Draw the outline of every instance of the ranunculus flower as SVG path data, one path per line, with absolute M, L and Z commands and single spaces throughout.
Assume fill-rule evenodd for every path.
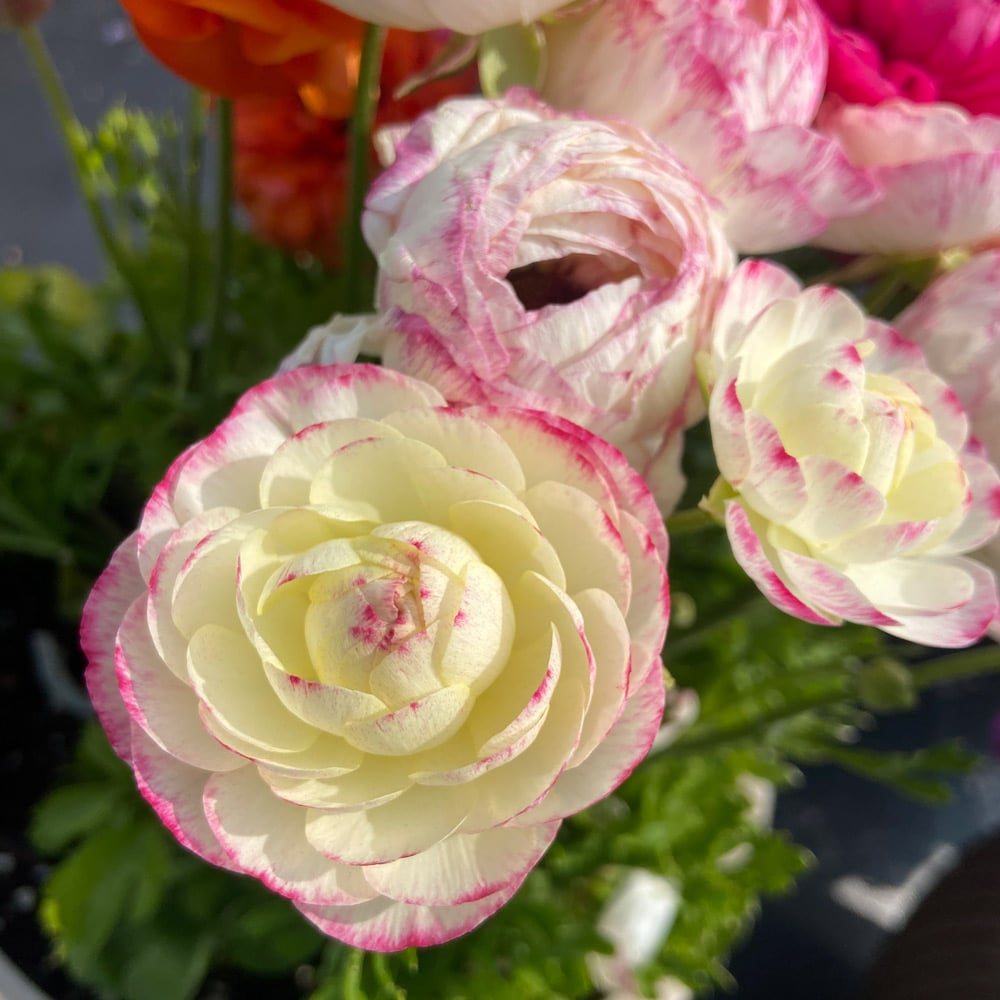
M 893 323 L 902 335 L 920 345 L 932 370 L 943 378 L 954 391 L 969 416 L 972 434 L 984 447 L 990 462 L 1000 466 L 1000 250 L 978 255 L 933 282 Z M 1000 573 L 1000 538 L 995 538 L 976 555 Z
M 894 97 L 920 103 L 943 102 L 959 105 L 974 114 L 1000 114 L 1000 7 L 992 0 L 815 0 L 826 17 L 829 49 L 827 92 L 853 104 L 877 105 Z
M 422 118 L 395 146 L 395 160 L 371 188 L 362 227 L 378 262 L 377 301 L 389 327 L 384 362 L 434 383 L 451 402 L 517 405 L 553 411 L 591 429 L 619 447 L 648 480 L 665 510 L 674 505 L 683 485 L 677 463 L 681 429 L 703 413 L 693 374 L 693 352 L 707 337 L 717 298 L 732 267 L 732 255 L 703 189 L 665 149 L 628 124 L 559 114 L 521 90 L 502 100 L 451 100 Z
M 995 577 L 984 565 L 965 556 L 992 536 L 1000 523 L 1000 475 L 968 442 L 968 419 L 951 389 L 928 369 L 921 350 L 884 324 L 867 318 L 853 300 L 834 288 L 816 287 L 803 291 L 789 273 L 758 260 L 740 265 L 720 310 L 710 369 L 709 420 L 721 477 L 706 505 L 724 521 L 736 559 L 774 605 L 809 622 L 834 625 L 842 619 L 875 626 L 910 641 L 946 647 L 967 645 L 980 637 L 998 609 Z
M 826 54 L 823 20 L 810 0 L 659 0 L 639 5 L 630 0 L 606 0 L 575 17 L 565 17 L 546 27 L 547 49 L 542 96 L 556 107 L 630 119 L 668 146 L 724 205 L 726 234 L 737 249 L 746 252 L 768 252 L 799 245 L 822 230 L 830 218 L 857 212 L 873 201 L 876 192 L 864 173 L 849 165 L 835 143 L 810 129 L 824 89 Z
M 821 110 L 817 125 L 840 144 L 851 162 L 866 169 L 882 191 L 881 200 L 859 215 L 836 220 L 814 242 L 838 251 L 874 253 L 929 254 L 955 247 L 983 247 L 1000 242 L 1000 117 L 986 115 L 972 116 L 958 107 L 942 104 L 920 104 L 896 100 L 874 107 L 827 101 Z
M 489 30 L 519 23 L 528 24 L 566 4 L 572 0 L 495 0 L 474 3 L 467 0 L 322 0 L 331 5 L 368 21 L 413 30 L 448 29 L 468 35 L 477 35 Z
M 247 96 L 234 101 L 235 125 L 234 149 L 235 191 L 258 233 L 265 240 L 288 251 L 310 253 L 332 269 L 340 265 L 343 240 L 342 225 L 346 216 L 350 118 L 313 114 L 296 94 L 287 97 Z M 380 125 L 408 121 L 445 98 L 477 89 L 475 68 L 424 84 L 403 98 L 394 96 L 400 85 L 430 65 L 443 46 L 443 40 L 434 34 L 389 30 L 384 47 L 376 121 Z
M 315 113 L 342 117 L 351 114 L 364 24 L 319 0 L 172 0 L 121 0 L 147 50 L 174 72 L 210 92 L 232 98 L 247 95 L 293 96 L 297 93 Z
M 660 653 L 668 615 L 665 532 L 649 491 L 616 450 L 579 427 L 541 412 L 492 409 L 449 410 L 433 388 L 384 368 L 350 365 L 296 369 L 250 390 L 216 431 L 177 459 L 147 505 L 138 530 L 119 548 L 86 604 L 82 632 L 89 691 L 113 745 L 134 769 L 140 789 L 179 841 L 209 861 L 256 877 L 293 901 L 322 931 L 360 947 L 382 951 L 443 942 L 471 929 L 508 900 L 554 838 L 561 819 L 611 792 L 641 759 L 657 732 L 665 695 Z

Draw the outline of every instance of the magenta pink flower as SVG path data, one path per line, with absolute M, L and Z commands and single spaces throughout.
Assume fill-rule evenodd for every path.
M 695 179 L 668 151 L 631 125 L 557 113 L 524 91 L 500 101 L 461 99 L 446 102 L 420 120 L 395 146 L 394 161 L 370 189 L 363 229 L 379 264 L 377 301 L 390 331 L 385 342 L 384 362 L 436 385 L 451 402 L 514 405 L 553 411 L 607 438 L 645 475 L 665 511 L 677 501 L 683 484 L 678 465 L 681 430 L 704 414 L 694 375 L 694 354 L 706 341 L 718 295 L 734 259 L 716 217 L 715 206 Z
M 1000 114 L 1000 5 L 991 0 L 816 0 L 826 16 L 829 57 L 826 91 L 849 103 L 875 105 L 897 97 L 916 103 L 952 102 L 973 114 Z
M 87 601 L 82 626 L 88 689 L 112 744 L 134 770 L 140 790 L 182 845 L 217 865 L 250 875 L 290 900 L 324 932 L 356 946 L 381 951 L 439 943 L 471 930 L 508 900 L 551 843 L 562 818 L 605 796 L 625 778 L 651 746 L 664 708 L 664 676 L 660 656 L 669 611 L 666 532 L 648 488 L 614 448 L 578 426 L 537 411 L 447 408 L 434 388 L 389 370 L 363 364 L 297 368 L 249 390 L 215 432 L 179 457 L 149 500 L 137 531 L 121 545 Z
M 873 201 L 876 192 L 864 173 L 849 165 L 836 143 L 810 129 L 823 92 L 826 62 L 824 23 L 811 0 L 647 0 L 608 0 L 546 26 L 548 45 L 542 97 L 559 108 L 628 119 L 668 146 L 723 205 L 725 232 L 740 252 L 770 252 L 801 244 L 823 229 L 829 219 L 858 212 Z

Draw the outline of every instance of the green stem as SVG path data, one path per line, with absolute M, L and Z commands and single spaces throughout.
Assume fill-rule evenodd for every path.
M 42 37 L 35 26 L 28 26 L 19 30 L 21 39 L 44 93 L 56 123 L 70 156 L 79 189 L 100 243 L 109 261 L 127 287 L 149 337 L 166 356 L 171 356 L 168 343 L 164 337 L 149 302 L 142 284 L 128 256 L 118 241 L 102 207 L 97 190 L 86 164 L 82 139 L 82 128 L 74 113 L 67 93 L 54 63 Z
M 217 103 L 218 163 L 216 178 L 216 218 L 214 255 L 215 263 L 211 313 L 206 342 L 203 346 L 202 365 L 206 387 L 211 390 L 218 360 L 218 356 L 225 333 L 229 300 L 228 291 L 231 265 L 233 224 L 233 110 L 231 101 L 222 97 Z
M 911 667 L 911 674 L 915 688 L 919 691 L 938 684 L 1000 672 L 1000 646 L 992 642 L 986 645 L 970 650 L 925 662 Z
M 864 298 L 863 303 L 866 311 L 872 316 L 878 317 L 882 312 L 893 300 L 899 291 L 905 286 L 906 282 L 905 276 L 897 270 L 884 274 Z
M 892 259 L 884 255 L 874 254 L 857 257 L 840 267 L 834 268 L 821 274 L 810 280 L 809 285 L 815 285 L 819 284 L 843 286 L 853 283 L 871 279 L 882 275 L 892 264 Z
M 750 594 L 740 596 L 734 601 L 723 606 L 713 615 L 698 622 L 694 628 L 683 632 L 673 639 L 673 633 L 669 633 L 664 653 L 668 667 L 671 660 L 689 653 L 703 644 L 736 620 L 742 618 L 749 620 L 754 616 L 773 607 L 755 588 Z
M 201 171 L 204 154 L 206 127 L 206 102 L 204 93 L 191 87 L 187 123 L 187 142 L 183 165 L 183 196 L 186 209 L 185 233 L 187 241 L 187 263 L 185 279 L 184 308 L 181 335 L 189 345 L 184 357 L 189 358 L 192 353 L 190 339 L 197 317 L 201 267 L 199 248 L 201 228 Z
M 668 534 L 672 538 L 697 533 L 708 528 L 718 526 L 718 522 L 707 512 L 699 508 L 690 508 L 674 512 L 666 519 L 665 524 Z
M 352 312 L 371 307 L 361 296 L 364 286 L 361 280 L 365 262 L 369 255 L 361 229 L 361 218 L 369 180 L 370 138 L 379 99 L 379 81 L 386 30 L 383 26 L 369 24 L 366 29 L 362 49 L 358 82 L 350 130 L 348 214 L 345 241 L 345 311 Z

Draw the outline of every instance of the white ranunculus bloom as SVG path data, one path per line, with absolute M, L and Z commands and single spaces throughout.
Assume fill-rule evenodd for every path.
M 92 700 L 115 748 L 134 768 L 140 789 L 181 843 L 212 862 L 252 875 L 291 900 L 324 932 L 360 947 L 385 951 L 446 941 L 471 929 L 508 900 L 551 842 L 562 818 L 609 794 L 644 756 L 657 732 L 665 698 L 660 652 L 668 616 L 665 532 L 649 490 L 616 450 L 576 425 L 535 411 L 487 409 L 451 410 L 432 387 L 389 370 L 363 365 L 298 368 L 251 389 L 214 433 L 178 458 L 150 499 L 137 532 L 120 547 L 86 604 L 82 633 Z
M 721 477 L 706 504 L 725 523 L 736 558 L 772 602 L 789 613 L 819 624 L 837 624 L 841 619 L 872 625 L 911 641 L 946 647 L 968 645 L 982 635 L 997 610 L 997 584 L 991 571 L 966 555 L 995 534 L 998 524 L 1000 477 L 978 450 L 969 446 L 967 417 L 951 389 L 929 370 L 921 350 L 884 324 L 868 318 L 848 295 L 826 286 L 802 290 L 791 276 L 771 264 L 756 260 L 740 266 L 721 305 L 708 375 L 711 391 L 708 416 Z
M 465 0 L 362 0 L 322 0 L 330 5 L 362 20 L 415 31 L 447 29 L 469 35 L 477 35 L 493 29 L 515 24 L 528 24 L 566 4 L 568 0 L 495 0 L 487 3 L 471 3 Z
M 694 374 L 694 353 L 707 342 L 714 309 L 735 261 L 710 200 L 694 177 L 665 148 L 629 124 L 558 113 L 521 89 L 500 100 L 460 99 L 445 102 L 396 138 L 393 161 L 371 188 L 362 225 L 378 262 L 377 299 L 390 331 L 385 340 L 384 363 L 433 383 L 451 402 L 510 405 L 549 410 L 586 427 L 620 448 L 647 480 L 666 514 L 676 505 L 685 484 L 679 466 L 682 431 L 705 413 Z

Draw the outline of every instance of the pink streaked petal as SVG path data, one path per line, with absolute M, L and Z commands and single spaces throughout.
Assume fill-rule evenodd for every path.
M 326 366 L 302 367 L 262 382 L 243 395 L 236 403 L 231 418 L 248 413 L 263 422 L 273 422 L 287 437 L 315 423 L 344 418 L 379 419 L 399 409 L 444 405 L 444 398 L 431 386 L 389 369 L 369 364 L 338 364 Z
M 897 624 L 897 620 L 874 607 L 871 602 L 857 587 L 850 578 L 824 562 L 782 549 L 778 554 L 782 571 L 794 589 L 808 599 L 811 604 L 822 609 L 825 613 L 854 622 L 883 628 Z
M 732 482 L 753 509 L 769 520 L 781 523 L 787 522 L 799 515 L 809 504 L 806 480 L 798 460 L 788 453 L 777 430 L 764 414 L 749 410 L 746 414 L 747 442 L 750 454 L 750 466 L 745 480 Z
M 241 870 L 258 878 L 269 888 L 302 904 L 315 905 L 349 905 L 376 896 L 359 871 L 326 858 L 310 845 L 305 835 L 306 811 L 276 798 L 254 768 L 247 767 L 239 771 L 214 775 L 205 786 L 203 803 L 206 816 L 214 835 L 234 864 Z
M 115 752 L 126 762 L 130 759 L 131 721 L 119 690 L 115 667 L 115 649 L 117 632 L 128 609 L 145 591 L 145 583 L 137 564 L 137 532 L 129 536 L 116 550 L 108 566 L 95 583 L 83 610 L 80 634 L 81 647 L 88 661 L 85 677 L 88 693 Z
M 735 364 L 718 373 L 721 377 L 711 394 L 709 402 L 709 416 L 712 438 L 713 449 L 720 472 L 730 482 L 738 484 L 745 480 L 750 471 L 751 463 L 751 454 L 747 438 L 746 414 L 737 390 L 737 379 L 734 372 Z
M 970 645 L 978 641 L 997 618 L 1000 608 L 998 601 L 996 577 L 992 570 L 975 560 L 958 557 L 947 559 L 934 559 L 927 557 L 921 560 L 920 572 L 933 573 L 935 569 L 947 565 L 950 569 L 964 571 L 968 581 L 964 600 L 952 607 L 945 607 L 939 612 L 895 613 L 900 623 L 897 627 L 889 627 L 884 630 L 906 640 L 930 646 L 945 648 L 958 648 Z
M 240 768 L 245 761 L 226 749 L 206 731 L 199 717 L 198 700 L 191 688 L 178 680 L 162 661 L 151 639 L 146 622 L 145 600 L 135 602 L 126 614 L 119 630 L 115 653 L 118 681 L 123 700 L 133 720 L 166 752 L 187 764 L 208 771 L 222 771 Z
M 740 501 L 730 500 L 725 503 L 725 520 L 727 532 L 736 560 L 771 603 L 788 614 L 814 624 L 825 625 L 838 624 L 807 605 L 793 593 L 772 562 L 765 547 L 753 527 L 749 516 Z
M 936 526 L 934 521 L 909 521 L 892 524 L 877 524 L 842 539 L 824 552 L 828 560 L 839 565 L 872 564 L 918 552 L 925 540 L 932 536 Z
M 741 253 L 770 253 L 802 245 L 823 231 L 831 220 L 857 215 L 877 202 L 880 194 L 868 172 L 851 164 L 836 141 L 800 125 L 782 124 L 748 134 L 738 170 L 731 170 L 715 184 L 708 178 L 708 188 L 726 206 L 725 231 L 733 247 Z
M 513 896 L 519 886 L 514 884 L 480 900 L 457 905 L 434 907 L 400 903 L 385 897 L 352 906 L 311 907 L 300 905 L 301 913 L 324 933 L 355 947 L 378 952 L 394 952 L 410 947 L 425 947 L 450 941 L 472 930 L 495 912 Z
M 991 461 L 980 451 L 970 447 L 965 450 L 962 456 L 963 467 L 968 477 L 971 502 L 965 519 L 952 535 L 936 548 L 936 553 L 947 555 L 966 553 L 985 545 L 996 536 L 1000 521 L 1000 473 Z
M 410 904 L 431 906 L 460 905 L 489 897 L 510 887 L 519 885 L 549 847 L 559 828 L 558 822 L 524 828 L 504 827 L 473 834 L 455 834 L 417 855 L 381 865 L 368 866 L 365 870 L 365 877 L 373 887 L 388 897 Z
M 845 252 L 927 254 L 958 246 L 978 247 L 997 241 L 1000 224 L 1000 119 L 988 115 L 970 116 L 957 107 L 943 104 L 915 104 L 897 99 L 872 108 L 832 103 L 820 114 L 820 127 L 841 142 L 851 162 L 868 167 L 884 195 L 879 203 L 857 216 L 837 220 L 814 241 L 821 246 Z
M 805 477 L 808 502 L 802 511 L 786 525 L 789 529 L 812 542 L 830 542 L 845 534 L 856 532 L 872 526 L 880 519 L 886 508 L 886 501 L 882 493 L 870 485 L 859 475 L 833 459 L 812 455 L 802 459 L 800 466 Z
M 133 724 L 132 747 L 133 751 L 132 764 L 140 791 L 154 809 L 161 820 L 181 844 L 211 863 L 232 870 L 239 870 L 222 848 L 213 833 L 202 804 L 205 786 L 212 777 L 211 773 L 187 765 L 162 750 L 137 725 Z
M 665 693 L 662 663 L 657 656 L 653 669 L 647 670 L 644 682 L 630 693 L 622 713 L 610 731 L 585 760 L 564 771 L 546 797 L 534 807 L 512 820 L 510 825 L 518 826 L 558 819 L 571 815 L 607 796 L 625 780 L 646 755 L 658 732 L 663 714 Z
M 768 261 L 756 259 L 742 261 L 727 283 L 715 319 L 712 346 L 716 367 L 721 368 L 722 363 L 738 354 L 743 342 L 753 323 L 763 310 L 779 299 L 793 299 L 802 291 L 802 286 L 790 272 Z

